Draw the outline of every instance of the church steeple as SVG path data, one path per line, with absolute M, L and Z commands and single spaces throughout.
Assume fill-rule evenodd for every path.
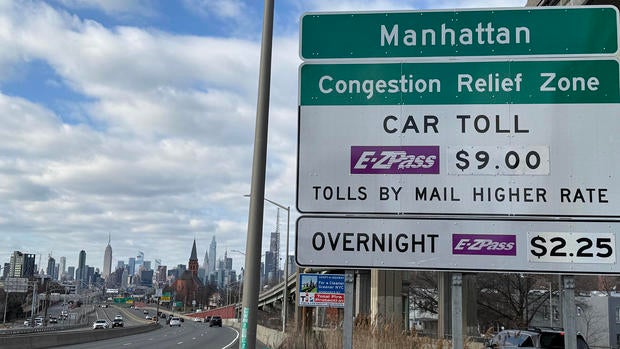
M 194 276 L 197 276 L 199 266 L 196 248 L 196 243 L 195 239 L 194 239 L 191 253 L 188 265 L 189 272 L 190 270 Z

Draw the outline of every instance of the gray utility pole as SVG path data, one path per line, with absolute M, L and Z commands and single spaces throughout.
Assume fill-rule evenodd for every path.
M 265 182 L 268 130 L 270 85 L 273 24 L 274 0 L 264 0 L 264 8 L 260 65 L 254 149 L 252 169 L 252 174 L 247 238 L 246 243 L 245 274 L 245 283 L 243 295 L 240 349 L 256 349 L 256 340 L 258 301 L 260 286 L 260 261 L 261 253 Z
M 576 313 L 575 294 L 575 280 L 573 275 L 562 275 L 562 290 L 563 294 L 562 301 L 562 307 L 563 325 L 565 332 L 564 340 L 566 349 L 577 349 Z
M 463 323 L 463 314 L 462 310 L 463 306 L 462 299 L 462 273 L 453 273 L 452 276 L 452 338 L 453 348 L 464 348 Z
M 343 333 L 343 349 L 352 349 L 353 341 L 352 335 L 353 329 L 353 318 L 354 296 L 354 270 L 345 270 L 345 299 L 344 310 Z

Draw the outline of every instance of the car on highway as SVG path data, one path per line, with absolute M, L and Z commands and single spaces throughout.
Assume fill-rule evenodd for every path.
M 221 316 L 212 316 L 212 317 L 209 324 L 210 327 L 217 326 L 222 327 L 222 320 Z
M 489 349 L 527 348 L 546 349 L 565 349 L 564 336 L 565 332 L 562 328 L 550 327 L 532 327 L 522 330 L 502 330 L 489 340 L 485 347 Z M 582 335 L 577 333 L 577 349 L 590 349 Z
M 67 319 L 68 317 L 68 311 L 66 310 L 62 310 L 60 315 L 60 319 Z
M 195 316 L 197 317 L 193 317 L 193 321 L 196 322 L 203 322 L 203 319 L 201 317 Z
M 124 323 L 122 318 L 116 318 L 112 320 L 112 328 L 119 327 L 124 327 Z
M 108 308 L 108 304 L 101 304 L 100 307 L 103 308 Z
M 28 319 L 24 321 L 23 325 L 27 327 L 30 327 L 31 325 L 30 319 Z
M 41 316 L 35 318 L 35 326 L 43 326 L 44 321 L 43 317 L 39 317 Z
M 123 319 L 122 315 L 118 314 L 117 314 L 114 319 L 118 319 L 123 320 Z
M 144 311 L 143 309 L 143 314 L 148 314 L 149 312 L 149 311 L 145 309 Z
M 55 316 L 50 316 L 49 318 L 49 322 L 50 324 L 54 324 L 58 323 L 58 318 L 54 317 Z
M 148 320 L 153 320 L 153 317 L 150 315 L 146 315 L 145 319 Z
M 176 317 L 172 317 L 170 320 L 169 325 L 170 327 L 175 326 L 181 327 L 181 322 L 180 318 Z
M 98 319 L 92 324 L 93 329 L 106 329 L 110 327 L 110 326 L 107 320 L 103 319 Z

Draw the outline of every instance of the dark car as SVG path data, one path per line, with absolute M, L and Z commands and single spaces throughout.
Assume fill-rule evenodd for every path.
M 122 319 L 116 318 L 113 320 L 112 321 L 112 327 L 124 327 L 124 324 Z
M 522 330 L 504 330 L 495 335 L 487 344 L 486 348 L 499 349 L 520 347 L 521 348 L 552 349 L 564 349 L 564 332 L 562 328 L 548 327 L 535 327 Z M 577 349 L 588 349 L 590 348 L 581 334 L 577 334 Z
M 54 324 L 58 323 L 58 318 L 51 316 L 50 315 L 49 322 L 51 324 L 53 323 Z
M 219 316 L 212 316 L 209 326 L 211 327 L 216 326 L 222 327 L 222 318 Z

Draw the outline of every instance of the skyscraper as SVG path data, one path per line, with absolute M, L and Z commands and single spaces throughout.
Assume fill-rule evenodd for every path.
M 142 268 L 142 267 L 144 260 L 144 252 L 140 251 L 139 251 L 137 256 L 136 256 L 134 269 L 135 268 L 134 272 L 135 274 L 139 274 L 139 273 Z
M 46 275 L 51 276 L 53 280 L 54 276 L 55 264 L 55 260 L 51 255 L 49 256 L 48 257 L 48 262 L 46 271 Z
M 36 256 L 33 254 L 25 254 L 19 251 L 14 251 L 10 258 L 10 268 L 9 277 L 24 277 L 28 278 L 34 276 L 35 270 L 35 262 Z
M 129 276 L 133 276 L 135 274 L 136 270 L 136 260 L 134 257 L 130 257 L 128 260 L 128 272 Z
M 209 261 L 208 266 L 209 264 L 209 268 L 208 270 L 209 274 L 214 273 L 215 273 L 216 269 L 216 253 L 217 245 L 216 240 L 214 235 L 210 244 L 209 251 Z
M 279 257 L 280 240 L 279 223 L 279 207 L 277 211 L 276 227 L 275 232 L 272 232 L 270 238 L 270 246 L 271 258 L 273 259 L 271 263 L 271 270 L 266 270 L 266 273 L 272 273 L 272 276 L 275 282 L 278 282 L 280 278 Z
M 79 254 L 78 268 L 76 272 L 76 280 L 83 281 L 81 282 L 86 282 L 86 279 L 87 271 L 85 270 L 86 264 L 85 265 L 86 259 L 86 252 L 82 249 Z
M 107 277 L 111 274 L 112 256 L 112 249 L 110 244 L 111 240 L 111 236 L 109 234 L 108 244 L 105 249 L 104 255 L 103 268 L 102 275 L 103 279 L 107 279 Z
M 73 266 L 69 266 L 67 269 L 67 279 L 70 280 L 74 280 L 75 278 L 75 267 Z
M 205 254 L 203 259 L 203 263 L 202 267 L 207 271 L 207 273 L 210 271 L 209 266 L 210 265 L 209 260 L 209 255 L 207 250 L 206 249 Z
M 66 272 L 66 258 L 65 256 L 61 256 L 59 260 L 59 275 L 58 279 L 61 280 Z

